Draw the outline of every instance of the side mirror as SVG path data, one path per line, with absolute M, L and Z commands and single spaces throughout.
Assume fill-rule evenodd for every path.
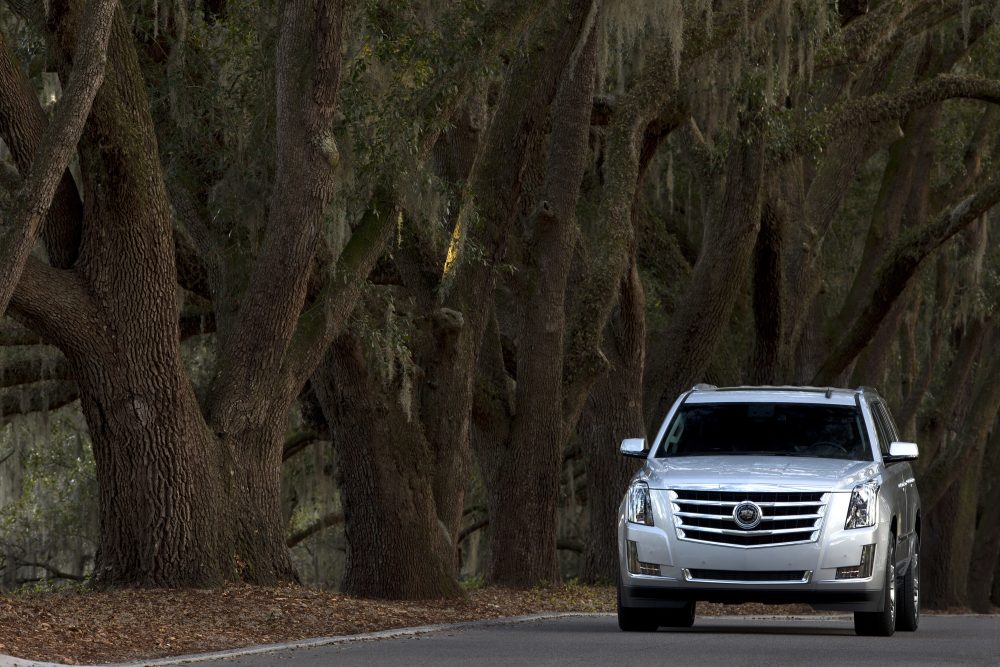
M 906 461 L 918 459 L 918 444 L 911 442 L 905 442 L 895 441 L 890 444 L 889 455 L 884 460 L 891 461 Z
M 622 441 L 620 448 L 621 454 L 631 457 L 646 458 L 648 454 L 645 438 L 627 438 Z

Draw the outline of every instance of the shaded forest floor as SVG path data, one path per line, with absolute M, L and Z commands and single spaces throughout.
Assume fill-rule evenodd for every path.
M 364 600 L 295 586 L 273 588 L 233 587 L 220 590 L 127 590 L 111 592 L 73 591 L 0 595 L 0 653 L 33 660 L 71 664 L 115 662 L 188 654 L 309 638 L 353 634 L 387 629 L 549 612 L 615 612 L 615 588 L 608 586 L 567 585 L 527 590 L 484 588 L 471 591 L 466 599 L 402 602 Z M 751 614 L 813 614 L 809 606 L 722 605 L 699 603 L 698 615 Z

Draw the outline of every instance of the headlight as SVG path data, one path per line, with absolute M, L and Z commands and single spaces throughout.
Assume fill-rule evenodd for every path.
M 627 493 L 626 500 L 626 517 L 629 522 L 653 526 L 652 510 L 648 486 L 645 482 L 637 481 L 631 484 Z
M 868 527 L 875 525 L 876 519 L 877 496 L 880 485 L 878 481 L 873 479 L 862 483 L 853 488 L 845 523 L 845 529 Z

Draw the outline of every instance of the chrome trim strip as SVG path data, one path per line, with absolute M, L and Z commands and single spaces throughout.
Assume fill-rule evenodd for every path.
M 683 533 L 682 529 L 678 526 L 678 539 L 689 542 L 714 546 L 719 547 L 727 547 L 743 549 L 756 549 L 763 548 L 782 547 L 794 545 L 808 544 L 816 542 L 818 537 L 818 531 L 808 539 L 790 541 L 765 544 L 745 545 L 705 540 L 701 539 L 686 537 Z
M 762 521 L 796 520 L 803 519 L 818 519 L 823 518 L 823 514 L 800 514 L 798 515 L 769 515 L 760 517 Z M 680 511 L 675 511 L 672 513 L 677 516 L 696 518 L 732 520 L 732 514 L 708 514 Z
M 720 488 L 719 483 L 685 483 L 683 487 L 666 487 L 658 489 L 674 492 L 704 491 L 734 493 L 811 493 L 824 494 L 835 493 L 827 486 L 820 487 L 805 485 L 782 485 L 780 490 L 776 490 L 773 484 L 756 483 L 752 484 L 734 484 L 726 488 Z M 870 460 L 865 463 L 872 463 Z
M 697 500 L 691 500 L 678 497 L 675 497 L 670 500 L 675 504 L 684 504 L 721 507 L 734 507 L 744 501 L 719 501 Z M 754 501 L 759 507 L 787 507 L 810 506 L 818 506 L 826 504 L 824 500 L 816 501 L 788 502 L 769 502 L 765 501 L 761 502 Z
M 795 580 L 779 580 L 767 581 L 745 580 L 713 579 L 702 579 L 694 578 L 688 568 L 682 568 L 682 573 L 685 581 L 690 582 L 719 584 L 754 585 L 791 585 L 809 583 L 813 572 L 806 570 L 803 579 Z
M 817 530 L 818 526 L 795 528 L 764 530 L 752 530 L 730 529 L 705 527 L 686 524 L 681 524 L 679 527 L 697 531 L 736 536 L 767 536 L 784 534 L 812 532 Z

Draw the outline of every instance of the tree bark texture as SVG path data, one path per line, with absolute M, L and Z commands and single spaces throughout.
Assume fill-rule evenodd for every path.
M 451 537 L 438 517 L 433 486 L 436 462 L 435 452 L 425 437 L 418 420 L 406 413 L 400 402 L 398 386 L 386 386 L 365 358 L 361 343 L 347 333 L 338 338 L 323 365 L 313 374 L 313 384 L 331 428 L 338 462 L 348 550 L 343 590 L 349 594 L 392 599 L 412 599 L 460 596 L 462 591 L 457 581 L 457 562 Z
M 664 414 L 664 407 L 683 391 L 701 379 L 725 331 L 743 282 L 749 274 L 755 245 L 761 222 L 761 201 L 764 172 L 763 148 L 758 123 L 752 112 L 747 112 L 742 121 L 741 140 L 732 146 L 728 162 L 725 192 L 720 208 L 709 223 L 703 248 L 693 270 L 690 285 L 672 318 L 665 339 L 672 345 L 654 384 L 658 389 L 656 414 Z
M 232 580 L 266 583 L 294 579 L 280 506 L 280 469 L 285 419 L 295 392 L 284 383 L 252 383 L 216 396 L 219 419 L 210 427 L 202 415 L 180 356 L 175 258 L 171 212 L 158 155 L 158 149 L 140 67 L 124 14 L 116 13 L 111 29 L 108 72 L 79 145 L 85 203 L 79 257 L 73 272 L 60 271 L 30 259 L 14 299 L 15 314 L 62 349 L 76 378 L 93 443 L 100 493 L 100 542 L 95 568 L 96 585 L 204 586 Z M 281 104 L 307 114 L 313 103 L 329 114 L 335 96 L 339 57 L 340 3 L 299 2 L 287 7 L 282 77 L 296 80 L 304 105 L 290 93 Z M 66 62 L 73 60 L 76 6 L 71 3 L 53 14 L 55 41 Z M 297 209 L 278 200 L 275 215 L 302 215 L 301 225 L 315 224 L 308 211 L 323 207 L 327 190 L 317 186 Z M 283 122 L 285 144 L 310 141 L 299 133 L 322 130 L 322 120 L 307 126 L 294 120 Z M 220 366 L 256 364 L 227 348 Z M 270 339 L 259 344 L 283 345 L 275 330 L 259 327 Z M 300 77 L 293 70 L 308 59 L 310 76 Z M 330 148 L 321 141 L 312 141 L 313 154 Z M 309 191 L 311 181 L 292 179 L 295 185 Z M 295 199 L 290 187 L 281 194 Z M 274 302 L 268 312 L 287 304 Z
M 923 472 L 945 447 L 954 430 L 956 423 L 960 422 L 961 412 L 971 400 L 969 388 L 972 384 L 974 367 L 980 361 L 984 342 L 990 328 L 984 320 L 978 320 L 969 324 L 958 341 L 954 356 L 943 379 L 940 399 L 936 401 L 923 413 L 919 430 L 922 441 L 921 459 L 918 463 L 918 470 Z
M 783 264 L 783 242 L 786 213 L 773 202 L 769 202 L 763 207 L 760 233 L 757 238 L 754 254 L 753 281 L 753 307 L 755 334 L 751 365 L 751 381 L 755 384 L 774 384 L 780 382 L 784 376 L 781 366 L 784 335 L 785 304 Z
M 35 158 L 35 150 L 39 145 L 48 123 L 48 119 L 30 82 L 24 77 L 4 39 L 0 34 L 0 93 L 0 135 L 10 151 L 16 168 L 22 175 L 28 173 Z M 82 203 L 71 175 L 66 171 L 59 182 L 41 232 L 50 264 L 57 268 L 69 268 L 75 262 L 79 248 Z
M 941 443 L 927 466 L 921 468 L 918 478 L 923 508 L 929 512 L 945 493 L 963 473 L 965 465 L 976 457 L 1000 408 L 1000 383 L 996 382 L 1000 374 L 1000 356 L 995 356 L 982 372 L 981 380 L 975 384 L 975 389 L 967 415 L 963 421 L 965 425 L 962 433 L 951 442 Z
M 829 384 L 851 363 L 875 334 L 879 325 L 914 274 L 928 256 L 946 241 L 980 217 L 1000 200 L 1000 179 L 994 179 L 981 188 L 979 192 L 939 215 L 930 223 L 904 233 L 884 256 L 879 268 L 875 288 L 858 316 L 832 348 L 814 378 L 814 384 L 822 386 Z
M 21 188 L 16 195 L 11 224 L 0 242 L 0 315 L 5 313 L 35 242 L 81 136 L 94 99 L 104 79 L 108 40 L 117 4 L 116 0 L 91 0 L 79 22 L 79 34 L 86 38 L 77 41 L 73 67 L 63 96 L 57 104 L 52 120 L 38 139 L 33 158 L 20 160 L 27 168 Z M 22 96 L 26 93 L 4 43 L 0 48 L 0 71 L 5 79 L 17 78 L 11 97 Z M 19 130 L 17 119 L 8 116 L 7 120 L 14 120 L 7 137 Z M 17 144 L 34 143 L 29 135 Z M 25 124 L 33 126 L 30 112 Z
M 220 351 L 224 361 L 212 389 L 211 423 L 218 433 L 234 433 L 270 419 L 272 396 L 256 389 L 282 377 L 288 348 L 305 302 L 306 290 L 322 221 L 332 199 L 334 188 L 333 172 L 339 157 L 332 130 L 340 77 L 344 9 L 342 0 L 300 0 L 285 4 L 276 58 L 277 96 L 276 141 L 277 164 L 264 240 L 249 277 L 250 288 L 243 292 L 234 324 L 219 328 L 232 334 L 220 338 Z M 279 407 L 289 407 L 306 377 L 287 379 L 292 386 L 279 399 Z
M 951 325 L 945 317 L 934 317 L 931 323 L 929 335 L 929 351 L 917 377 L 910 390 L 905 397 L 897 416 L 902 433 L 915 434 L 918 412 L 929 389 L 945 347 L 946 329 Z M 935 312 L 942 313 L 949 312 L 952 306 L 954 289 L 953 270 L 943 253 L 936 262 L 934 296 L 932 306 Z
M 565 294 L 576 228 L 576 204 L 589 155 L 588 141 L 596 59 L 595 15 L 600 9 L 590 1 L 574 7 L 583 19 L 569 24 L 565 42 L 573 51 L 563 56 L 566 61 L 552 108 L 552 121 L 542 198 L 529 222 L 528 261 L 523 315 L 518 336 L 516 402 L 518 409 L 512 425 L 510 438 L 499 450 L 486 455 L 499 458 L 495 477 L 487 478 L 492 546 L 489 577 L 493 582 L 505 585 L 528 585 L 559 579 L 559 566 L 556 546 L 558 493 L 566 431 L 562 416 L 563 340 L 565 328 Z
M 984 464 L 979 472 L 981 473 L 979 506 L 980 512 L 970 559 L 967 592 L 969 606 L 978 613 L 991 613 L 994 607 L 1000 600 L 991 597 L 1000 562 L 1000 485 L 996 478 L 996 472 L 1000 467 L 1000 425 L 995 422 L 986 450 Z
M 622 456 L 619 451 L 620 441 L 626 437 L 645 437 L 645 423 L 643 409 L 643 374 L 645 359 L 645 297 L 637 266 L 633 264 L 622 283 L 618 306 L 608 326 L 605 348 L 610 364 L 609 372 L 596 383 L 590 394 L 587 407 L 577 427 L 577 435 L 586 454 L 588 529 L 581 577 L 585 582 L 616 582 L 618 575 L 617 532 L 618 506 L 631 476 L 637 467 L 635 460 Z
M 902 138 L 890 148 L 888 163 L 883 173 L 881 185 L 869 223 L 863 252 L 849 292 L 838 316 L 832 320 L 828 331 L 823 339 L 823 344 L 827 349 L 832 343 L 832 339 L 858 317 L 866 302 L 866 297 L 874 290 L 879 262 L 885 255 L 905 222 L 912 226 L 924 224 L 924 218 L 904 220 L 908 213 L 925 208 L 928 192 L 919 185 L 929 180 L 929 171 L 933 163 L 933 148 L 928 148 L 931 136 L 940 116 L 940 104 L 914 111 L 907 119 Z M 893 338 L 895 324 L 889 320 L 879 326 L 873 346 L 877 348 Z M 864 376 L 863 383 L 879 386 L 879 375 L 868 360 L 861 359 L 861 372 Z M 889 355 L 875 348 L 869 356 L 878 359 L 886 359 Z M 911 201 L 921 197 L 925 206 L 913 207 Z M 897 304 L 892 311 L 897 321 L 901 307 Z
M 420 313 L 407 339 L 416 377 L 403 412 L 401 386 L 387 387 L 377 379 L 384 370 L 358 350 L 352 338 L 343 335 L 314 374 L 312 383 L 328 390 L 316 393 L 323 408 L 329 415 L 339 415 L 346 409 L 335 402 L 343 392 L 350 396 L 353 407 L 375 406 L 391 417 L 378 424 L 352 417 L 344 427 L 369 434 L 357 440 L 373 448 L 389 447 L 389 452 L 378 452 L 361 468 L 387 488 L 430 490 L 432 498 L 400 499 L 405 492 L 362 495 L 366 487 L 349 479 L 342 489 L 345 503 L 361 510 L 348 512 L 344 518 L 350 556 L 345 579 L 354 595 L 370 597 L 413 598 L 454 596 L 462 593 L 456 584 L 458 542 L 468 470 L 468 415 L 437 399 L 438 391 L 434 381 L 421 382 L 422 377 L 433 377 L 437 364 L 451 364 L 458 331 L 464 323 L 461 314 L 439 306 L 436 294 L 443 256 L 419 226 L 407 224 L 393 253 L 394 265 L 402 281 L 402 294 L 394 294 L 395 301 L 411 301 Z M 438 168 L 454 190 L 461 190 L 472 166 L 480 132 L 479 120 L 467 108 L 435 146 L 434 153 Z M 396 542 L 392 548 L 407 552 L 412 560 L 426 566 L 406 569 L 404 577 L 392 568 L 372 568 L 384 558 L 385 541 L 366 538 L 373 519 L 391 515 L 406 528 L 395 531 L 402 540 L 422 526 L 431 526 L 435 540 L 420 538 L 413 547 Z M 365 381 L 339 391 L 345 377 L 364 377 Z M 450 553 L 446 558 L 437 533 L 441 533 Z M 406 452 L 400 451 L 398 443 L 416 443 Z M 437 567 L 435 576 L 427 576 L 429 567 Z M 414 459 L 412 463 L 398 464 L 403 457 Z M 350 468 L 341 469 L 344 476 L 352 475 Z M 345 452 L 350 461 L 359 453 Z M 338 448 L 355 445 L 338 442 Z

